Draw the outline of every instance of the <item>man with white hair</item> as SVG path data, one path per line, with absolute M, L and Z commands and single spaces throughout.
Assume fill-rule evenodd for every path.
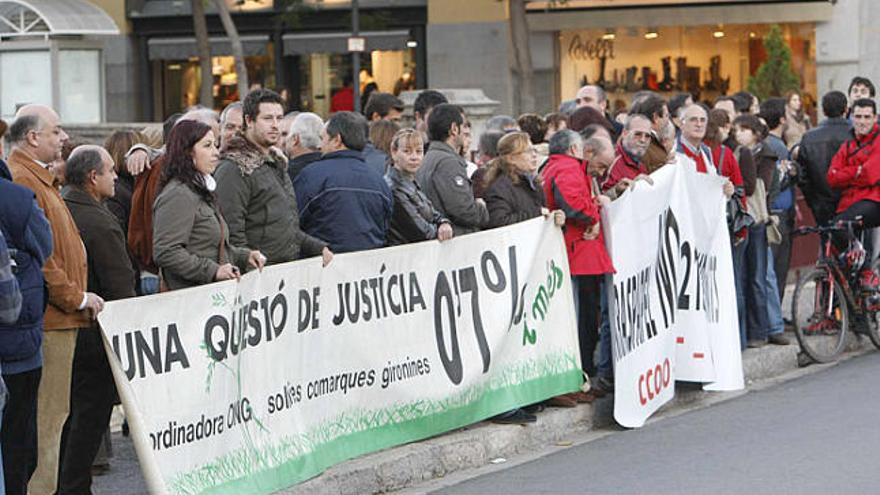
M 289 157 L 288 172 L 292 182 L 306 166 L 321 159 L 321 134 L 324 124 L 321 118 L 313 113 L 307 112 L 298 114 L 293 121 L 290 128 L 286 145 L 286 149 Z

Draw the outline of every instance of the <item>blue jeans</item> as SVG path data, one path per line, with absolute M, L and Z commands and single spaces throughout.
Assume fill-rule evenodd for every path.
M 149 274 L 143 272 L 140 277 L 139 295 L 148 295 L 155 294 L 159 292 L 159 285 L 160 280 L 157 275 Z
M 732 246 L 732 257 L 737 301 L 738 323 L 740 335 L 741 348 L 745 349 L 747 340 L 747 331 L 746 315 L 747 311 L 746 296 L 746 278 L 747 272 L 745 259 L 748 242 L 747 238 Z
M 767 270 L 768 262 L 767 258 L 768 248 L 765 225 L 753 225 L 749 230 L 749 240 L 746 250 L 746 300 L 747 312 L 746 319 L 748 340 L 766 341 L 769 327 L 769 314 L 767 300 Z
M 609 313 L 608 294 L 607 290 L 611 281 L 611 275 L 605 275 L 601 285 L 601 294 L 600 298 L 601 306 L 601 316 L 599 332 L 599 352 L 597 364 L 597 376 L 611 379 L 613 376 L 613 363 L 611 346 Z
M 767 303 L 769 326 L 768 335 L 774 335 L 784 333 L 784 325 L 776 275 L 775 270 L 773 253 L 772 249 L 768 249 L 768 256 L 766 283 Z

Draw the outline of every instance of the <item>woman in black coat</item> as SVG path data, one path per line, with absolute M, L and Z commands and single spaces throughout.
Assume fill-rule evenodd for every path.
M 483 197 L 486 203 L 490 218 L 489 227 L 506 226 L 543 215 L 548 216 L 541 179 L 537 172 L 537 155 L 526 133 L 516 132 L 505 135 L 498 141 L 498 157 L 489 163 L 485 181 L 487 186 Z M 561 226 L 564 222 L 564 214 L 559 210 L 553 214 L 556 223 Z
M 536 173 L 538 164 L 538 156 L 527 133 L 515 132 L 506 135 L 499 140 L 497 148 L 498 156 L 489 163 L 485 180 L 487 185 L 483 198 L 486 203 L 490 218 L 489 227 L 499 227 L 513 224 L 541 216 L 549 217 L 550 213 L 545 206 L 545 199 L 540 176 Z M 535 416 L 522 409 L 514 409 L 492 419 L 496 422 L 505 423 L 525 423 L 535 421 Z M 576 398 L 564 394 L 546 401 L 547 405 L 559 407 L 574 407 L 577 403 Z M 560 209 L 552 213 L 556 224 L 561 227 L 565 221 L 565 216 Z
M 424 144 L 420 133 L 413 129 L 404 129 L 397 132 L 392 138 L 390 145 L 391 166 L 386 174 L 385 179 L 392 191 L 394 200 L 392 217 L 387 236 L 387 244 L 391 246 L 434 239 L 444 241 L 454 237 L 450 221 L 439 213 L 417 183 L 414 176 L 422 164 L 424 152 Z

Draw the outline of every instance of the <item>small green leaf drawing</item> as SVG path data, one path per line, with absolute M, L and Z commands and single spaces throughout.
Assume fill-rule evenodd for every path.
M 225 296 L 221 293 L 216 293 L 211 296 L 212 302 L 212 307 L 223 307 L 227 305 L 227 301 Z

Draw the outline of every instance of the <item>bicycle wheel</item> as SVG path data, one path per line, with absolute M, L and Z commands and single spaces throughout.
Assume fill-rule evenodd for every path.
M 880 311 L 873 311 L 868 314 L 868 337 L 876 348 L 880 349 Z M 880 258 L 876 258 L 872 264 L 872 269 L 876 274 L 880 274 Z
M 816 362 L 825 363 L 831 361 L 842 352 L 845 346 L 849 320 L 848 307 L 843 291 L 828 270 L 823 268 L 815 268 L 799 279 L 793 295 L 792 312 L 796 337 L 803 352 Z

